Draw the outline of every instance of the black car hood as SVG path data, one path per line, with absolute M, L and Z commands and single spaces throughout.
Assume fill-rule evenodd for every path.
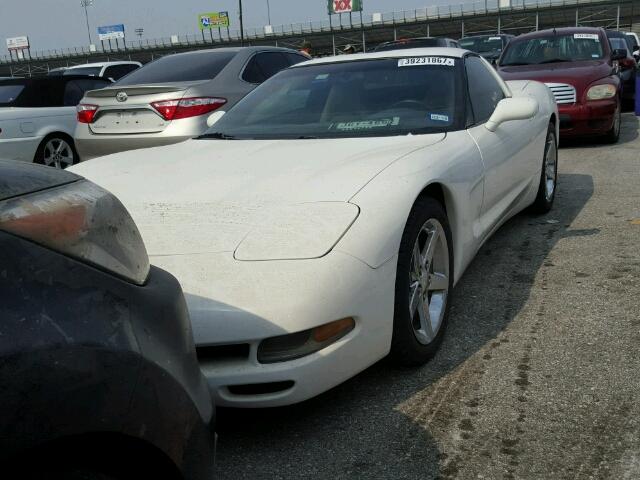
M 0 200 L 4 200 L 11 197 L 15 197 L 69 183 L 79 180 L 81 177 L 66 171 L 44 166 L 15 161 L 4 160 L 0 160 Z

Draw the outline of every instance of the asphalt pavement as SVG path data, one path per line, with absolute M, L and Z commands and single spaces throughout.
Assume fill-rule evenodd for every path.
M 218 479 L 241 479 L 640 479 L 640 155 L 639 120 L 631 114 L 625 114 L 620 142 L 612 147 L 588 141 L 565 143 L 559 153 L 559 191 L 553 211 L 541 217 L 522 213 L 508 222 L 484 246 L 455 289 L 450 321 L 441 350 L 431 362 L 419 369 L 399 370 L 383 361 L 340 386 L 306 403 L 284 408 L 254 411 L 219 409 Z

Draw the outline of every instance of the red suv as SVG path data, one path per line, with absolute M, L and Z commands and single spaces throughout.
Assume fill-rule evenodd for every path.
M 619 78 L 617 61 L 626 56 L 626 52 L 612 50 L 604 30 L 600 28 L 577 27 L 545 30 L 519 36 L 511 40 L 505 49 L 499 61 L 498 71 L 505 80 L 535 80 L 545 83 L 555 96 L 560 116 L 560 137 L 601 135 L 613 144 L 618 140 L 621 121 L 621 83 Z

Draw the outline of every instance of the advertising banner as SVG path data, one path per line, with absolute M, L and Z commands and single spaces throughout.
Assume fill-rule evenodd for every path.
M 198 17 L 198 21 L 200 30 L 223 27 L 229 27 L 230 24 L 228 12 L 224 11 L 225 12 L 214 12 L 199 14 Z
M 328 10 L 329 14 L 336 14 L 356 12 L 361 12 L 363 9 L 363 4 L 362 0 L 328 0 Z
M 24 36 L 19 36 L 21 37 L 17 37 L 7 38 L 6 41 L 7 49 L 11 51 L 12 50 L 21 50 L 29 48 L 29 42 L 28 37 Z
M 119 25 L 102 26 L 98 27 L 98 36 L 101 41 L 114 39 L 125 38 L 125 28 L 123 24 L 117 24 Z

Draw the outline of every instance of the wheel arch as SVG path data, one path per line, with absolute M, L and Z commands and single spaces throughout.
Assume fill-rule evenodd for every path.
M 44 134 L 42 139 L 39 144 L 34 155 L 33 162 L 37 164 L 37 158 L 40 153 L 41 149 L 44 148 L 45 143 L 52 138 L 59 137 L 63 138 L 69 142 L 74 152 L 76 158 L 75 163 L 78 163 L 80 160 L 75 143 L 74 136 L 62 130 L 55 129 Z
M 420 199 L 426 197 L 433 198 L 441 204 L 447 217 L 451 231 L 452 241 L 452 247 L 454 255 L 454 267 L 455 269 L 457 259 L 461 258 L 458 251 L 459 226 L 458 217 L 458 210 L 456 206 L 453 193 L 443 182 L 438 181 L 434 181 L 424 186 L 414 201 L 414 205 Z M 456 273 L 454 269 L 454 278 Z

